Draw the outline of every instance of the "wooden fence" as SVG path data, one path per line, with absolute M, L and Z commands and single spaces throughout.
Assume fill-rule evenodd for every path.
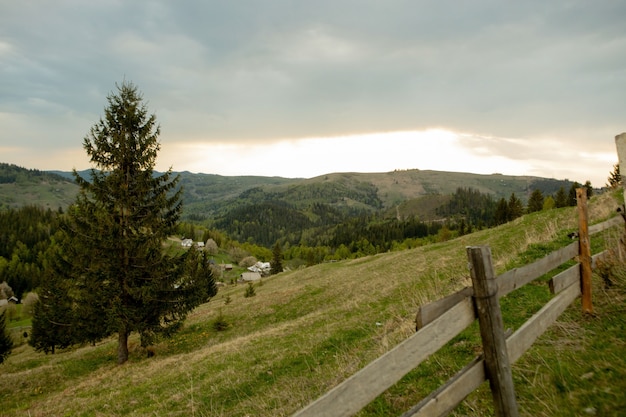
M 445 298 L 420 307 L 416 317 L 417 329 L 416 333 L 295 414 L 294 417 L 324 416 L 335 417 L 354 415 L 474 322 L 478 317 L 483 341 L 483 355 L 475 359 L 443 385 L 401 416 L 446 416 L 485 381 L 489 380 L 497 416 L 518 416 L 510 364 L 514 363 L 578 296 L 582 296 L 583 312 L 592 312 L 591 293 L 591 271 L 598 259 L 606 255 L 607 251 L 591 256 L 589 236 L 625 222 L 620 215 L 600 224 L 587 227 L 586 189 L 577 189 L 579 216 L 578 241 L 558 250 L 531 264 L 508 271 L 498 276 L 493 273 L 490 249 L 485 246 L 467 248 L 473 285 Z M 498 299 L 575 258 L 575 265 L 554 276 L 549 282 L 550 290 L 554 295 L 549 302 L 512 334 L 508 335 L 504 332 Z

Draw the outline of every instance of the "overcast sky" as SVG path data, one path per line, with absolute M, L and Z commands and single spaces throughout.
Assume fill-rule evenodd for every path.
M 135 83 L 161 126 L 161 148 L 156 169 L 235 175 L 249 174 L 291 177 L 310 177 L 332 172 L 382 172 L 410 168 L 552 177 L 603 185 L 617 159 L 614 136 L 626 130 L 626 2 L 622 0 L 525 1 L 319 0 L 156 1 L 0 0 L 0 160 L 28 168 L 70 170 L 90 167 L 81 141 L 103 114 L 107 97 L 123 79 Z

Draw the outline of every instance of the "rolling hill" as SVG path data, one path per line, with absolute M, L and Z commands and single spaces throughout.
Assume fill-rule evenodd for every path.
M 196 309 L 188 318 L 183 329 L 173 339 L 160 342 L 153 347 L 154 356 L 148 358 L 135 335 L 131 339 L 131 360 L 124 366 L 115 365 L 115 338 L 45 356 L 24 344 L 16 348 L 1 370 L 2 414 L 7 416 L 98 415 L 289 416 L 407 338 L 414 333 L 417 306 L 444 296 L 468 284 L 466 249 L 467 245 L 490 245 L 497 274 L 525 264 L 572 242 L 566 235 L 577 227 L 576 209 L 568 207 L 526 215 L 510 223 L 438 244 L 310 267 L 272 276 L 256 286 L 256 297 L 244 297 L 245 286 L 230 285 L 223 287 L 214 299 Z M 594 279 L 595 315 L 583 316 L 577 302 L 512 367 L 520 410 L 524 415 L 545 416 L 597 415 L 620 416 L 626 405 L 625 313 L 626 283 L 623 275 L 607 288 L 598 275 Z M 401 415 L 480 352 L 478 329 L 474 326 L 451 342 L 447 349 L 418 367 L 362 411 L 359 416 Z M 515 329 L 551 297 L 544 281 L 518 290 L 504 311 L 505 326 Z M 485 416 L 494 414 L 488 388 L 483 387 L 469 396 L 453 415 Z M 608 193 L 592 198 L 589 213 L 591 225 L 614 215 L 618 200 Z M 592 240 L 593 253 L 616 244 L 624 228 L 618 227 Z
M 442 220 L 455 213 L 442 214 L 440 209 L 459 188 L 471 189 L 491 197 L 494 201 L 515 194 L 524 204 L 532 191 L 538 189 L 545 195 L 553 195 L 561 187 L 568 191 L 572 181 L 526 176 L 486 175 L 413 169 L 381 173 L 332 173 L 308 179 L 254 176 L 226 176 L 180 172 L 180 184 L 183 188 L 184 211 L 181 220 L 221 230 L 239 241 L 249 241 L 265 246 L 273 245 L 277 240 L 291 244 L 326 245 L 332 238 L 334 228 L 359 217 L 361 223 L 388 221 L 395 219 L 417 219 L 421 221 Z M 46 173 L 0 164 L 0 178 L 6 178 L 0 185 L 0 207 L 6 207 L 35 204 L 53 208 L 64 207 L 71 203 L 77 190 L 71 172 L 55 171 Z M 88 176 L 88 171 L 81 171 L 79 175 Z
M 64 176 L 53 173 L 31 169 L 27 169 L 11 164 L 0 163 L 0 209 L 21 207 L 27 205 L 36 205 L 55 210 L 60 207 L 65 208 L 73 202 L 77 191 L 77 187 L 73 180 L 69 179 Z

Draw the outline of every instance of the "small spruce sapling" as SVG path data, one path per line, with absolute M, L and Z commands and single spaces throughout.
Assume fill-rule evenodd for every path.
M 244 294 L 244 297 L 247 298 L 252 297 L 256 295 L 256 292 L 254 286 L 251 282 L 249 282 Z

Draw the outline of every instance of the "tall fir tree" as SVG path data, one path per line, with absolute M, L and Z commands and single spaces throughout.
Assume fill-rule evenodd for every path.
M 90 180 L 84 179 L 74 170 L 74 176 L 80 188 L 75 204 L 68 210 L 69 226 L 68 233 L 73 237 L 72 242 L 65 246 L 67 259 L 72 265 L 69 271 L 86 318 L 82 327 L 87 329 L 92 320 L 100 320 L 95 334 L 80 336 L 84 339 L 93 341 L 110 333 L 118 333 L 118 364 L 128 361 L 128 337 L 133 332 L 140 333 L 142 346 L 148 346 L 158 335 L 169 335 L 179 327 L 189 312 L 208 297 L 206 275 L 189 273 L 190 267 L 186 262 L 197 262 L 197 257 L 182 256 L 164 251 L 163 243 L 177 225 L 182 208 L 182 190 L 177 187 L 179 176 L 172 177 L 172 171 L 157 175 L 154 168 L 160 145 L 157 139 L 160 131 L 154 114 L 150 115 L 137 88 L 131 83 L 124 82 L 117 87 L 117 94 L 110 94 L 103 118 L 93 126 L 82 144 L 95 167 L 90 170 Z
M 560 208 L 569 206 L 568 205 L 568 195 L 567 195 L 563 186 L 561 186 L 557 192 L 555 197 L 554 199 L 556 208 Z
M 496 225 L 500 225 L 506 223 L 509 219 L 510 215 L 509 214 L 509 206 L 506 199 L 503 197 L 497 202 L 496 209 L 494 215 L 494 221 Z
M 521 200 L 515 196 L 515 193 L 512 193 L 509 199 L 508 204 L 508 221 L 511 221 L 517 218 L 522 216 L 524 211 L 523 204 Z
M 530 213 L 540 211 L 543 209 L 544 202 L 544 198 L 543 193 L 538 189 L 534 189 L 528 201 L 527 211 Z
M 0 364 L 4 362 L 11 352 L 13 347 L 13 342 L 11 337 L 6 328 L 6 309 L 3 309 L 0 313 Z

